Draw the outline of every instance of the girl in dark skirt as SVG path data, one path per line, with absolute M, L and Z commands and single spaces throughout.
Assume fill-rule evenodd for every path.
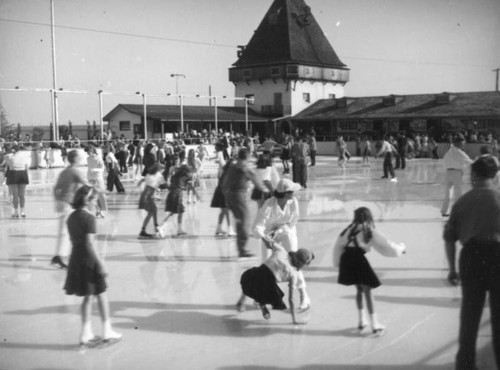
M 102 337 L 104 341 L 115 341 L 121 339 L 121 334 L 114 331 L 111 326 L 108 299 L 106 293 L 107 285 L 105 279 L 107 273 L 104 264 L 96 250 L 94 243 L 96 231 L 96 217 L 90 212 L 98 195 L 96 190 L 92 187 L 85 185 L 77 189 L 72 205 L 75 210 L 68 218 L 67 225 L 72 245 L 72 250 L 67 272 L 67 276 L 64 288 L 66 294 L 84 297 L 81 305 L 82 323 L 82 330 L 80 336 L 80 344 L 85 345 L 89 344 L 95 339 L 92 329 L 91 321 L 92 313 L 92 297 L 96 295 L 103 326 L 103 333 Z
M 363 305 L 363 295 L 364 295 L 370 316 L 371 322 L 372 330 L 375 335 L 382 335 L 385 331 L 385 327 L 379 323 L 374 308 L 374 303 L 371 290 L 381 285 L 380 281 L 367 260 L 365 254 L 370 251 L 371 247 L 375 248 L 381 254 L 388 257 L 397 257 L 404 253 L 406 248 L 403 243 L 395 243 L 389 240 L 375 229 L 373 218 L 370 210 L 365 207 L 360 207 L 354 211 L 354 220 L 340 235 L 337 240 L 334 249 L 334 266 L 339 268 L 338 283 L 347 286 L 356 285 L 356 303 L 359 317 L 358 328 L 360 332 L 367 326 Z
M 306 324 L 303 322 L 298 322 L 296 318 L 296 313 L 293 296 L 298 283 L 298 272 L 304 267 L 308 265 L 314 259 L 314 255 L 312 251 L 303 248 L 299 249 L 295 252 L 287 252 L 284 247 L 276 243 L 270 237 L 261 238 L 272 251 L 271 255 L 261 266 L 252 268 L 244 272 L 241 277 L 240 282 L 242 289 L 242 294 L 236 306 L 241 313 L 245 308 L 244 304 L 247 296 L 253 299 L 258 303 L 263 315 L 266 320 L 270 319 L 271 315 L 266 305 L 271 305 L 273 309 L 283 310 L 287 308 L 283 300 L 284 294 L 277 284 L 280 282 L 288 282 L 289 288 L 289 298 L 290 312 L 292 316 L 292 320 L 294 324 Z
M 138 185 L 139 187 L 144 181 L 145 185 L 139 199 L 139 208 L 148 211 L 142 225 L 141 231 L 138 237 L 140 239 L 149 239 L 155 237 L 162 237 L 161 230 L 158 225 L 156 199 L 159 192 L 160 186 L 166 182 L 161 172 L 158 164 L 152 164 L 149 168 L 145 178 L 140 181 Z M 152 218 L 153 220 L 156 233 L 153 235 L 146 232 L 147 226 Z
M 287 134 L 286 133 L 282 144 L 282 151 L 280 157 L 282 161 L 283 167 L 283 174 L 289 174 L 290 172 L 289 160 L 291 159 L 291 149 L 293 140 L 291 136 Z
M 229 212 L 222 189 L 222 185 L 224 177 L 231 162 L 229 161 L 223 165 L 218 168 L 220 173 L 217 186 L 216 186 L 210 206 L 212 208 L 219 208 L 220 212 L 218 217 L 218 221 L 215 233 L 216 236 L 224 236 L 229 235 L 231 227 L 230 222 L 230 217 Z M 227 232 L 222 229 L 222 225 L 225 219 L 227 220 L 228 232 Z
M 185 152 L 179 152 L 178 166 L 171 168 L 171 174 L 167 180 L 168 184 L 169 192 L 166 199 L 166 204 L 165 211 L 168 213 L 160 227 L 160 233 L 165 234 L 166 223 L 172 215 L 177 214 L 178 216 L 178 227 L 177 236 L 183 236 L 187 234 L 183 229 L 183 216 L 185 209 L 183 198 L 183 193 L 187 187 L 187 182 L 192 179 L 192 173 L 186 164 L 182 164 L 185 159 Z

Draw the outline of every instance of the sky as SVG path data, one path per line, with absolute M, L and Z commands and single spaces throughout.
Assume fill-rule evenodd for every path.
M 273 0 L 54 0 L 57 87 L 67 90 L 121 92 L 139 92 L 149 94 L 175 93 L 177 81 L 179 94 L 204 95 L 234 96 L 234 86 L 228 79 L 228 70 L 237 59 L 237 46 L 247 44 L 271 5 Z M 345 87 L 346 97 L 449 92 L 490 91 L 495 89 L 496 74 L 492 70 L 500 67 L 500 0 L 305 0 L 314 16 L 339 57 L 350 69 L 350 80 Z M 51 88 L 53 84 L 50 15 L 50 0 L 0 0 L 0 88 Z M 50 95 L 46 93 L 9 92 L 4 90 L 0 95 L 2 106 L 9 122 L 26 126 L 45 126 L 52 120 Z M 59 97 L 59 124 L 83 125 L 88 121 L 99 120 L 99 100 L 97 94 L 88 95 L 61 93 Z M 142 103 L 141 96 L 117 96 L 105 95 L 103 99 L 103 115 L 120 103 Z M 148 98 L 149 104 L 176 104 L 175 98 Z M 185 104 L 208 104 L 208 100 L 186 99 Z M 229 99 L 220 105 L 233 105 Z M 185 76 L 176 78 L 171 74 L 181 74 Z

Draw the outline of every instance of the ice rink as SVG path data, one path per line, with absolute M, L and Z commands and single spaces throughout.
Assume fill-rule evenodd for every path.
M 51 190 L 59 169 L 33 170 L 27 192 L 26 219 L 12 219 L 6 184 L 0 187 L 0 369 L 340 369 L 453 369 L 458 335 L 460 289 L 446 284 L 447 266 L 442 238 L 443 220 L 439 213 L 443 195 L 441 162 L 428 159 L 409 160 L 407 169 L 397 171 L 398 183 L 382 180 L 382 160 L 373 161 L 371 168 L 364 168 L 359 161 L 351 161 L 345 171 L 338 167 L 335 157 L 319 157 L 317 166 L 309 168 L 308 190 L 297 193 L 301 213 L 298 225 L 299 246 L 311 248 L 317 257 L 304 271 L 313 308 L 299 316 L 309 324 L 296 327 L 287 312 L 272 311 L 269 322 L 263 319 L 260 311 L 247 300 L 247 310 L 239 314 L 234 307 L 240 294 L 239 277 L 245 269 L 260 264 L 260 241 L 251 239 L 251 249 L 259 255 L 256 260 L 239 262 L 236 258 L 235 238 L 215 238 L 218 209 L 209 208 L 216 181 L 214 176 L 201 181 L 202 202 L 187 205 L 184 224 L 189 237 L 158 240 L 137 240 L 144 214 L 138 208 L 139 191 L 134 182 L 125 180 L 126 194 L 108 194 L 110 210 L 106 218 L 98 221 L 98 247 L 107 264 L 110 306 L 115 330 L 123 333 L 122 341 L 106 348 L 82 349 L 78 346 L 81 298 L 66 295 L 62 289 L 66 273 L 49 265 L 56 244 L 57 222 Z M 354 298 L 355 288 L 336 284 L 337 274 L 332 265 L 332 248 L 337 235 L 351 222 L 354 209 L 362 205 L 370 208 L 376 220 L 376 227 L 394 241 L 403 241 L 408 253 L 399 258 L 386 258 L 373 251 L 367 256 L 383 284 L 375 290 L 375 306 L 380 320 L 387 328 L 386 334 L 378 338 L 357 332 L 357 312 Z M 485 307 L 477 347 L 479 369 L 494 369 L 489 308 Z M 101 323 L 94 303 L 93 329 L 96 334 L 101 334 Z M 206 174 L 214 174 L 215 164 L 208 164 Z M 175 221 L 170 221 L 170 233 L 175 234 Z M 256 213 L 256 203 L 251 201 L 252 213 Z M 160 218 L 164 216 L 162 200 Z

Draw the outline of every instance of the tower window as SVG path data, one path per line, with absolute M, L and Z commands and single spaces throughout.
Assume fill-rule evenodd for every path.
M 275 77 L 280 75 L 280 68 L 278 67 L 272 67 L 271 70 L 271 76 L 275 76 Z
M 303 93 L 303 100 L 308 103 L 310 103 L 310 93 Z
M 242 71 L 243 75 L 243 78 L 248 79 L 250 79 L 252 76 L 252 70 L 250 69 L 246 69 Z
M 294 65 L 291 65 L 286 67 L 286 71 L 287 75 L 298 75 L 298 66 Z

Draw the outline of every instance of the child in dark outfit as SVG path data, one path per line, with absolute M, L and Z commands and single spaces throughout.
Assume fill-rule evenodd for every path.
M 403 243 L 395 243 L 387 239 L 375 229 L 373 218 L 370 210 L 365 207 L 360 207 L 354 211 L 354 220 L 340 235 L 337 240 L 334 249 L 334 266 L 339 268 L 338 283 L 346 286 L 355 285 L 357 290 L 356 297 L 356 303 L 359 315 L 358 328 L 360 332 L 367 326 L 363 305 L 363 295 L 365 296 L 366 302 L 370 315 L 372 330 L 375 335 L 382 335 L 385 331 L 385 327 L 378 322 L 377 316 L 374 310 L 374 304 L 371 290 L 381 285 L 380 281 L 364 255 L 373 247 L 379 252 L 385 256 L 390 257 L 397 257 L 404 253 L 406 248 Z
M 110 318 L 108 299 L 106 293 L 107 285 L 105 279 L 107 273 L 103 262 L 95 248 L 94 241 L 96 230 L 96 219 L 90 210 L 98 194 L 96 190 L 92 187 L 85 185 L 77 189 L 72 205 L 74 210 L 68 218 L 67 225 L 72 244 L 72 250 L 69 262 L 66 281 L 64 287 L 66 294 L 84 297 L 81 305 L 82 323 L 82 329 L 80 337 L 80 344 L 85 345 L 95 340 L 91 325 L 92 309 L 92 297 L 96 295 L 103 326 L 103 334 L 102 339 L 106 342 L 120 340 L 123 335 L 112 330 Z
M 284 293 L 279 287 L 277 283 L 287 281 L 289 285 L 289 298 L 290 312 L 292 316 L 292 320 L 294 324 L 305 324 L 305 322 L 299 322 L 296 318 L 296 313 L 294 303 L 293 294 L 298 282 L 298 274 L 299 270 L 308 265 L 314 258 L 313 252 L 302 247 L 295 252 L 287 252 L 284 247 L 276 243 L 270 238 L 261 238 L 272 251 L 271 256 L 259 267 L 254 267 L 244 272 L 241 277 L 240 281 L 242 289 L 242 294 L 236 306 L 241 313 L 245 308 L 244 304 L 247 296 L 253 299 L 258 303 L 263 315 L 266 320 L 270 319 L 271 315 L 266 305 L 269 304 L 275 309 L 282 310 L 287 308 L 283 301 Z

